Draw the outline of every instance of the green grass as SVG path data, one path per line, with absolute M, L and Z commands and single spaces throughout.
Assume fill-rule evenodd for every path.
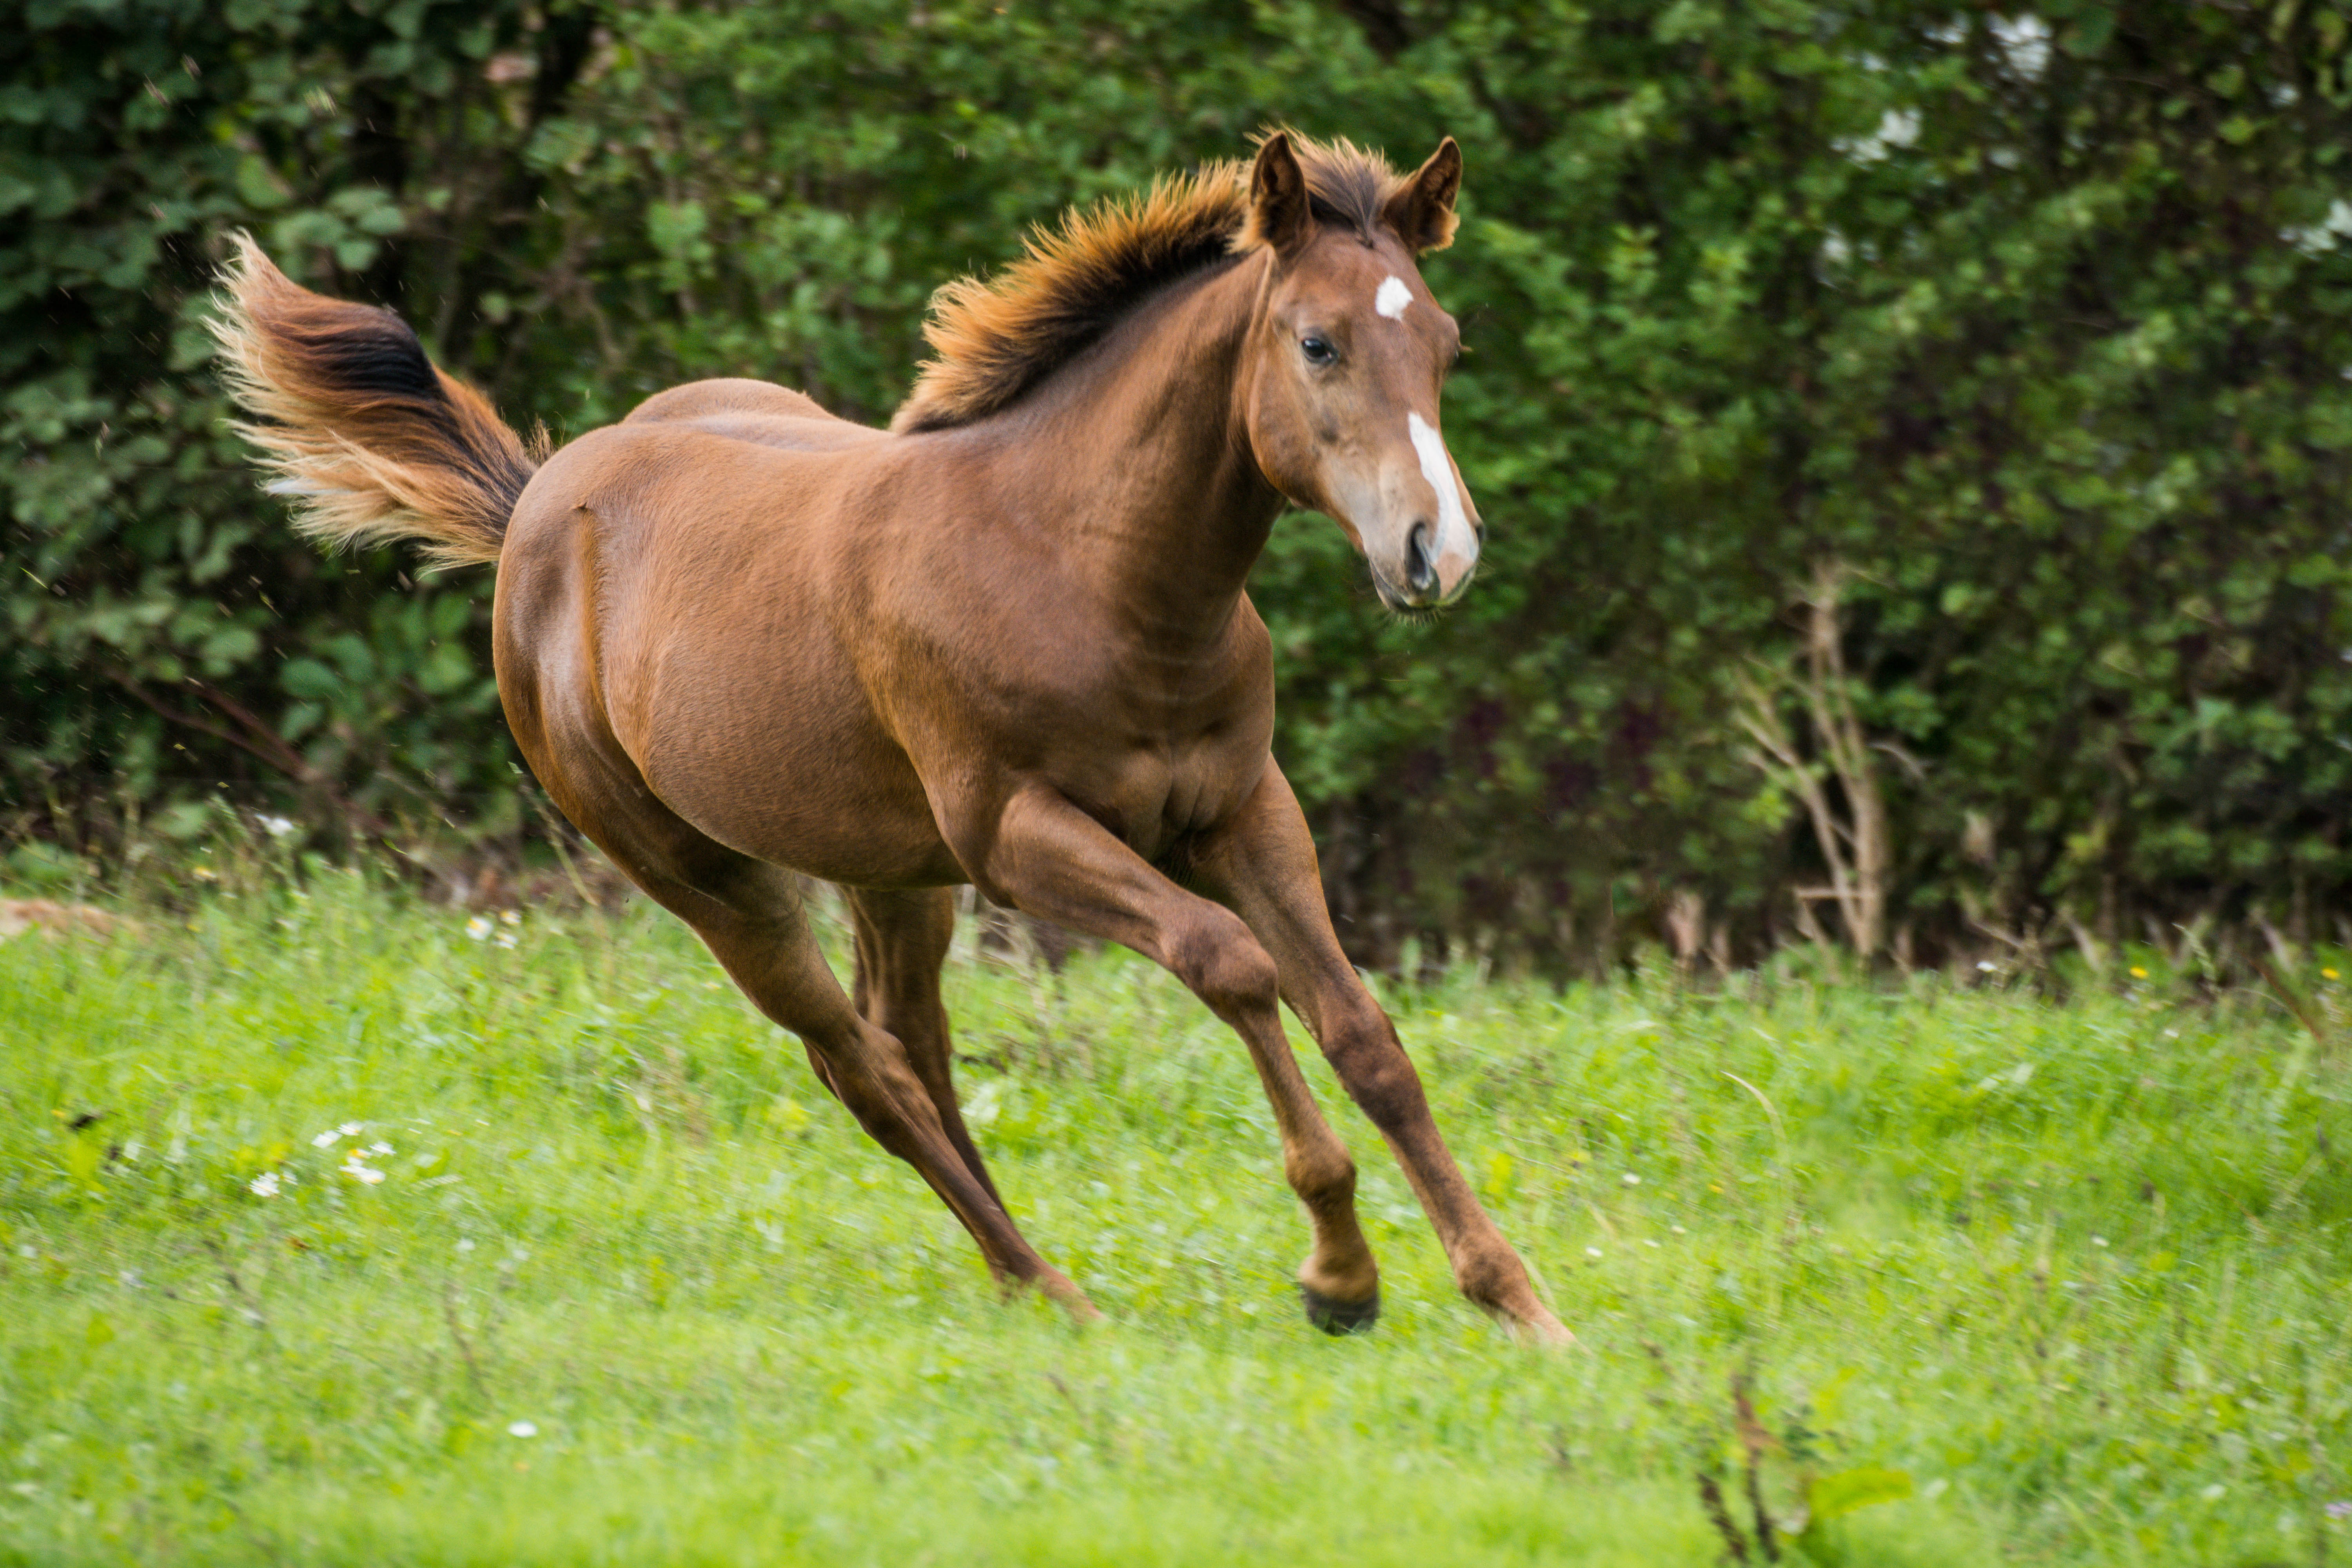
M 2313 1563 L 2348 1560 L 2352 1500 L 2352 1068 L 2259 997 L 2140 982 L 2053 1001 L 1926 975 L 1876 990 L 1813 983 L 1798 957 L 1707 994 L 1655 973 L 1604 989 L 1449 983 L 1389 996 L 1457 1152 L 1583 1343 L 1556 1355 L 1517 1347 L 1459 1300 L 1402 1179 L 1309 1049 L 1309 1073 L 1360 1161 L 1365 1220 L 1384 1269 L 1386 1316 L 1371 1335 L 1331 1342 L 1304 1325 L 1288 1282 L 1306 1239 L 1244 1051 L 1168 978 L 1122 952 L 1079 958 L 1057 988 L 1002 963 L 959 958 L 949 977 L 976 1131 L 1026 1231 L 1110 1316 L 1080 1332 L 1034 1300 L 1000 1300 L 947 1213 L 814 1084 L 795 1043 L 753 1016 L 684 931 L 656 913 L 524 917 L 510 950 L 353 875 L 313 868 L 305 896 L 281 877 L 209 889 L 115 941 L 20 936 L 0 956 L 0 1562 L 183 1563 L 1708 1563 L 1723 1554 L 1695 1477 L 1713 1473 L 1747 1523 L 1733 1380 L 1751 1380 L 1769 1507 L 1793 1512 L 1809 1476 L 1898 1470 L 1910 1491 L 1807 1531 L 1792 1558 L 1860 1563 Z M 390 1143 L 376 1185 L 338 1173 L 352 1143 Z

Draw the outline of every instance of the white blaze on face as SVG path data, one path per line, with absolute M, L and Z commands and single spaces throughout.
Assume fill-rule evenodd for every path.
M 1403 313 L 1412 300 L 1410 287 L 1398 277 L 1391 275 L 1385 279 L 1377 290 L 1374 302 L 1376 312 L 1381 317 L 1391 320 L 1402 320 Z
M 1440 434 L 1415 411 L 1408 414 L 1409 433 L 1423 476 L 1437 495 L 1439 512 L 1437 536 L 1433 542 L 1433 555 L 1442 555 L 1451 549 L 1475 558 L 1476 542 L 1462 503 L 1461 493 Z

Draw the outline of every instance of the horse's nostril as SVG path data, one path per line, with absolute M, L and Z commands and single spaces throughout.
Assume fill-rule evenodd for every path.
M 1429 529 L 1425 522 L 1417 522 L 1411 531 L 1408 541 L 1407 569 L 1407 583 L 1415 593 L 1427 593 L 1436 585 L 1437 576 L 1431 555 Z

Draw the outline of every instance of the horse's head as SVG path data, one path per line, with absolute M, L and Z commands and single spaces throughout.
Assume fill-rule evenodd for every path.
M 1368 184 L 1362 170 L 1351 170 L 1354 190 L 1320 189 L 1286 134 L 1276 133 L 1261 145 L 1251 175 L 1249 234 L 1271 257 L 1244 368 L 1244 415 L 1252 448 L 1266 479 L 1292 503 L 1325 512 L 1338 521 L 1367 561 L 1381 597 L 1394 609 L 1420 609 L 1450 602 L 1468 585 L 1479 555 L 1484 525 L 1440 435 L 1439 391 L 1460 346 L 1456 322 L 1436 302 L 1420 276 L 1414 257 L 1450 242 L 1462 167 L 1460 151 L 1449 137 L 1411 178 Z

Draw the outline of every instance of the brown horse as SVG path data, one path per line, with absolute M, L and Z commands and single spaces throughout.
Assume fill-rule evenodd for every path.
M 1095 1309 L 1017 1230 L 958 1111 L 940 981 L 958 884 L 1063 926 L 1129 945 L 1172 972 L 1243 1037 L 1275 1110 L 1288 1179 L 1312 1218 L 1313 1250 L 1298 1274 L 1310 1318 L 1333 1332 L 1368 1325 L 1378 1312 L 1377 1269 L 1353 1210 L 1354 1164 L 1311 1098 L 1279 1020 L 1286 999 L 1399 1159 L 1471 1300 L 1537 1340 L 1569 1338 L 1459 1173 L 1394 1030 L 1334 940 L 1303 815 L 1273 756 L 1270 638 L 1244 586 L 1278 513 L 1297 505 L 1338 519 L 1394 607 L 1442 605 L 1469 582 L 1482 528 L 1438 433 L 1438 397 L 1459 333 L 1420 278 L 1413 257 L 1451 241 L 1462 159 L 1450 138 L 1409 178 L 1359 149 L 1275 133 L 1247 168 L 1223 163 L 1068 219 L 996 280 L 953 283 L 935 300 L 931 361 L 887 432 L 837 420 L 798 392 L 741 379 L 668 390 L 550 456 L 519 439 L 476 393 L 434 367 L 397 316 L 303 291 L 242 240 L 219 337 L 277 492 L 301 498 L 307 531 L 340 542 L 416 538 L 442 563 L 496 563 L 496 676 L 514 736 L 546 791 L 642 889 L 692 926 L 751 1001 L 803 1040 L 817 1074 L 881 1145 L 915 1167 L 968 1229 L 998 1278 L 1038 1286 L 1082 1319 Z M 856 984 L 845 996 L 813 936 L 793 871 L 841 885 L 855 917 Z

